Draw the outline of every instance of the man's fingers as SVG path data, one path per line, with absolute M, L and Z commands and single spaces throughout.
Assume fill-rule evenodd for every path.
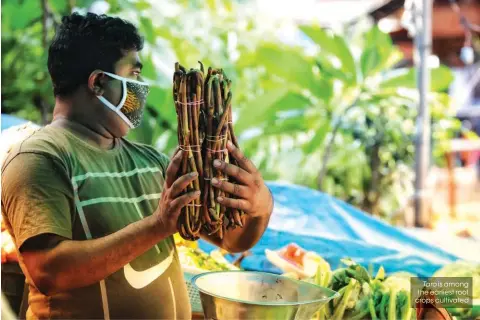
M 188 185 L 191 182 L 196 179 L 198 175 L 196 172 L 192 172 L 184 175 L 180 177 L 172 184 L 170 193 L 170 197 L 173 199 L 177 197 Z
M 214 166 L 215 167 L 219 169 L 230 177 L 234 178 L 238 181 L 248 185 L 252 182 L 252 176 L 248 172 L 241 168 L 232 164 L 227 163 L 219 160 L 218 159 L 213 162 Z
M 251 209 L 251 204 L 247 200 L 241 199 L 235 199 L 223 197 L 218 197 L 217 200 L 219 203 L 227 207 L 234 208 L 242 210 L 248 213 Z
M 232 194 L 242 198 L 247 198 L 248 194 L 249 194 L 249 190 L 247 187 L 236 184 L 226 181 L 220 180 L 214 177 L 211 181 L 214 186 L 215 187 L 220 189 L 228 193 L 228 194 Z
M 230 141 L 227 142 L 227 147 L 229 151 L 238 162 L 241 168 L 242 168 L 246 171 L 252 174 L 256 173 L 258 171 L 257 169 L 251 161 L 243 154 L 239 148 L 235 147 L 233 143 Z
M 180 210 L 190 202 L 200 196 L 200 191 L 195 191 L 197 192 L 190 192 L 179 197 L 174 200 L 170 203 L 170 210 L 168 210 L 172 213 L 180 211 Z
M 180 150 L 172 159 L 166 171 L 166 180 L 165 178 L 166 186 L 169 188 L 174 182 L 181 164 L 183 152 Z

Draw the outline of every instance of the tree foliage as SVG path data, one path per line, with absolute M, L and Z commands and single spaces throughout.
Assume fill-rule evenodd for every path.
M 354 46 L 349 39 L 317 26 L 300 26 L 301 31 L 312 40 L 318 51 L 313 57 L 296 48 L 286 48 L 270 43 L 265 43 L 257 50 L 254 60 L 261 64 L 263 74 L 267 75 L 263 82 L 269 88 L 244 105 L 236 127 L 247 132 L 253 128 L 262 128 L 248 138 L 248 147 L 258 150 L 256 160 L 272 179 L 284 179 L 318 188 L 352 203 L 374 214 L 387 215 L 397 209 L 413 193 L 412 186 L 414 155 L 415 123 L 418 103 L 414 68 L 394 68 L 402 59 L 402 53 L 393 45 L 390 37 L 374 26 L 362 34 L 362 41 Z M 451 137 L 459 123 L 449 118 L 449 97 L 445 92 L 453 78 L 449 68 L 442 66 L 431 71 L 432 84 L 429 98 L 433 119 L 433 140 L 436 157 L 442 154 L 442 142 Z

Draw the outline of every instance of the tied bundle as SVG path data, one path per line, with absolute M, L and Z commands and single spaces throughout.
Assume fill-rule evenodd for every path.
M 193 241 L 199 238 L 200 233 L 217 236 L 222 239 L 226 231 L 243 225 L 242 219 L 244 212 L 240 210 L 226 207 L 217 202 L 218 197 L 234 198 L 234 197 L 213 186 L 211 182 L 213 178 L 223 181 L 229 181 L 229 177 L 213 166 L 213 162 L 217 159 L 221 161 L 238 165 L 235 159 L 229 155 L 226 145 L 229 140 L 238 148 L 238 144 L 233 130 L 232 117 L 232 103 L 231 81 L 227 78 L 222 69 L 215 69 L 209 68 L 205 77 L 203 64 L 199 62 L 201 68 L 188 70 L 176 62 L 175 71 L 173 78 L 173 95 L 177 115 L 178 125 L 177 131 L 179 147 L 183 152 L 182 164 L 177 177 L 192 172 L 198 172 L 198 179 L 191 183 L 183 192 L 201 191 L 201 196 L 182 209 L 177 226 L 179 233 L 184 239 Z

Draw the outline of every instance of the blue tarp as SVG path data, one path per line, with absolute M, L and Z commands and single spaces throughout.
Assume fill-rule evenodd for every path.
M 277 273 L 281 272 L 265 258 L 265 249 L 278 249 L 292 242 L 296 243 L 305 249 L 315 251 L 327 260 L 334 269 L 340 266 L 340 259 L 349 257 L 367 267 L 371 266 L 375 270 L 382 265 L 388 273 L 400 271 L 406 271 L 422 276 L 430 276 L 439 268 L 445 264 L 458 260 L 458 257 L 439 248 L 421 241 L 401 229 L 394 227 L 339 200 L 326 194 L 305 187 L 279 182 L 270 182 L 266 184 L 271 188 L 275 202 L 274 211 L 268 228 L 257 245 L 250 251 L 254 254 L 243 260 L 241 267 L 248 270 L 266 271 Z M 201 240 L 200 247 L 206 251 L 212 250 L 213 246 Z
M 13 116 L 6 114 L 1 114 L 1 125 L 0 129 L 3 130 L 4 130 L 10 127 L 23 124 L 28 122 L 28 120 L 23 119 Z

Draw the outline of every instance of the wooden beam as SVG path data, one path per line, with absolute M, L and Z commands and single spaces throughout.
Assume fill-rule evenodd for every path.
M 464 34 L 464 30 L 459 20 L 458 16 L 449 5 L 439 5 L 434 8 L 432 25 L 433 29 L 433 37 L 447 37 L 445 38 L 455 37 Z M 470 23 L 476 24 L 480 24 L 480 3 L 477 1 L 458 1 L 460 7 L 463 14 Z
M 456 37 L 464 36 L 464 30 L 457 15 L 448 4 L 436 4 L 433 9 L 432 22 L 432 37 L 443 37 L 447 38 Z M 470 23 L 476 24 L 480 25 L 480 1 L 458 1 L 462 12 Z M 408 36 L 405 30 L 401 29 L 391 33 L 392 37 L 397 37 L 404 38 Z M 404 12 L 404 9 L 400 9 L 390 16 L 399 20 L 400 20 Z
M 460 51 L 463 46 L 464 41 L 464 37 L 455 37 L 453 38 L 439 38 L 433 39 L 432 48 L 432 54 L 437 55 L 442 63 L 452 67 L 454 66 L 456 67 L 463 66 L 463 63 L 460 59 Z M 414 46 L 411 41 L 396 41 L 395 43 L 403 53 L 406 60 L 413 61 Z

